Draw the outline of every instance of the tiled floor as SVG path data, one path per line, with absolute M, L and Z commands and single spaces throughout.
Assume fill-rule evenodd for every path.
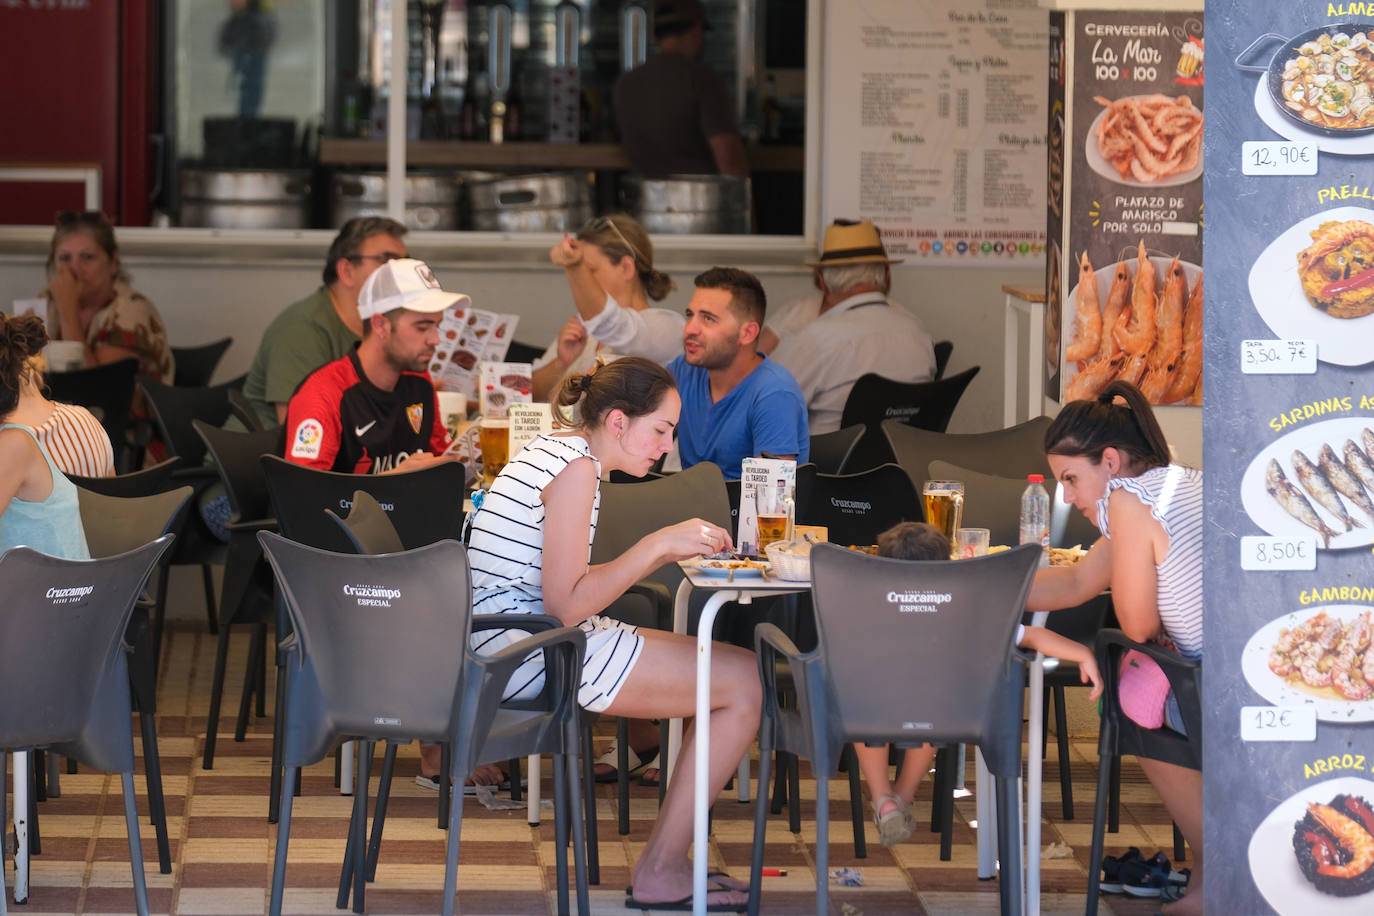
M 169 631 L 159 693 L 158 727 L 171 839 L 172 873 L 158 874 L 153 828 L 144 820 L 142 831 L 152 912 L 188 914 L 258 914 L 266 911 L 277 829 L 266 822 L 271 719 L 255 720 L 244 743 L 232 741 L 233 719 L 247 644 L 247 633 L 236 637 L 214 770 L 200 767 L 215 639 L 186 623 Z M 61 779 L 61 796 L 40 804 L 42 854 L 33 858 L 27 915 L 132 913 L 133 906 L 118 777 L 83 771 Z M 831 887 L 830 910 L 837 915 L 997 913 L 997 883 L 976 878 L 972 797 L 958 801 L 952 861 L 938 860 L 938 836 L 921 830 L 911 842 L 888 850 L 878 845 L 870 822 L 868 858 L 855 860 L 849 831 L 847 782 L 832 783 L 831 866 L 860 869 L 863 887 Z M 529 827 L 523 810 L 488 810 L 469 798 L 464 810 L 458 906 L 466 914 L 552 914 L 554 871 L 552 813 L 540 827 Z M 444 834 L 435 826 L 436 797 L 413 784 L 417 758 L 413 748 L 402 752 L 377 877 L 366 898 L 368 913 L 438 913 L 443 879 Z M 293 816 L 285 912 L 332 914 L 351 801 L 334 790 L 331 763 L 308 769 Z M 1056 845 L 1042 858 L 1042 913 L 1082 913 L 1096 767 L 1095 742 L 1079 741 L 1072 745 L 1075 820 L 1062 820 L 1054 745 L 1046 766 L 1044 843 Z M 630 835 L 616 835 L 614 784 L 598 787 L 602 882 L 591 890 L 594 913 L 626 913 L 624 886 L 656 813 L 656 789 L 633 787 Z M 764 911 L 779 914 L 814 912 L 814 794 L 803 777 L 803 831 L 799 837 L 788 832 L 785 815 L 770 820 L 766 865 L 787 869 L 787 877 L 764 879 Z M 1122 832 L 1108 836 L 1108 853 L 1136 845 L 1149 854 L 1172 843 L 1169 819 L 1139 770 L 1129 760 L 1123 771 Z M 732 795 L 715 806 L 711 863 L 747 876 L 753 807 L 734 803 Z M 1158 901 L 1103 896 L 1100 913 L 1153 914 Z M 918 815 L 929 818 L 929 781 L 917 803 Z M 6 868 L 7 885 L 14 880 L 12 859 Z

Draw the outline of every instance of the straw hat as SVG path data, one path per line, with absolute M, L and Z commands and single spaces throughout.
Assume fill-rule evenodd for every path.
M 890 264 L 901 263 L 903 259 L 890 259 L 887 255 L 876 226 L 872 222 L 838 219 L 825 229 L 820 260 L 804 262 L 809 266 L 820 267 L 865 263 L 881 263 Z

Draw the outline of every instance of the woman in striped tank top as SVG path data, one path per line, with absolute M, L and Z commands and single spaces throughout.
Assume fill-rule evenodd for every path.
M 1046 431 L 1045 448 L 1051 469 L 1063 488 L 1063 498 L 1097 524 L 1103 535 L 1077 565 L 1038 572 L 1027 604 L 1030 611 L 1075 607 L 1110 586 L 1121 630 L 1134 641 L 1159 641 L 1187 658 L 1202 658 L 1202 472 L 1171 463 L 1171 452 L 1147 399 L 1133 384 L 1117 381 L 1108 386 L 1096 399 L 1068 403 Z M 1171 914 L 1203 913 L 1202 773 L 1152 759 L 1139 762 L 1195 855 L 1187 896 L 1164 909 Z M 1171 692 L 1164 703 L 1167 727 L 1183 731 L 1176 701 Z
M 696 647 L 693 637 L 638 628 L 599 615 L 621 594 L 660 565 L 733 547 L 728 531 L 697 518 L 652 532 L 610 563 L 588 566 L 597 521 L 600 479 L 616 468 L 640 477 L 671 448 L 681 406 L 672 375 L 660 365 L 644 358 L 626 357 L 565 379 L 554 405 L 557 432 L 531 440 L 501 471 L 473 517 L 469 550 L 473 576 L 473 612 L 479 614 L 548 614 L 587 633 L 587 645 L 578 700 L 586 708 L 632 718 L 691 717 L 695 707 Z M 693 734 L 688 734 L 656 822 L 632 874 L 634 903 L 650 909 L 657 904 L 691 902 L 691 865 L 687 854 L 693 831 Z M 762 691 L 753 652 L 719 643 L 713 649 L 710 723 L 710 731 L 709 792 L 718 794 L 758 731 Z M 543 657 L 535 654 L 516 672 L 506 690 L 510 699 L 530 695 L 543 687 Z M 717 874 L 709 894 L 710 906 L 744 908 L 748 883 Z M 517 630 L 474 633 L 473 650 L 489 655 L 525 635 Z

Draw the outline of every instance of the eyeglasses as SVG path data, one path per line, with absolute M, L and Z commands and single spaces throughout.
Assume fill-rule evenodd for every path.
M 590 232 L 597 232 L 609 228 L 624 246 L 637 264 L 644 263 L 644 259 L 636 248 L 626 237 L 614 222 L 612 218 L 603 216 L 595 219 L 588 226 Z
M 379 254 L 355 254 L 347 256 L 347 260 L 353 261 L 368 260 L 374 260 L 382 264 L 394 260 L 407 258 L 407 254 L 392 252 L 383 252 Z

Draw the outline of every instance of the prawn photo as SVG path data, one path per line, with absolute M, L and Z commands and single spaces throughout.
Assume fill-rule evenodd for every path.
M 1192 172 L 1199 166 L 1202 147 L 1203 114 L 1186 94 L 1175 97 L 1154 94 L 1126 97 L 1113 101 L 1099 96 L 1094 99 L 1106 109 L 1096 122 L 1094 136 L 1098 152 L 1117 172 L 1122 180 L 1149 184 Z
M 1127 380 L 1139 386 L 1153 404 L 1200 404 L 1202 352 L 1202 269 L 1175 256 L 1150 255 L 1142 239 L 1132 257 L 1124 257 L 1111 267 L 1096 269 L 1086 251 L 1078 257 L 1078 283 L 1072 294 L 1072 323 L 1065 340 L 1065 367 L 1070 373 L 1065 388 L 1065 401 L 1095 397 L 1110 381 Z

